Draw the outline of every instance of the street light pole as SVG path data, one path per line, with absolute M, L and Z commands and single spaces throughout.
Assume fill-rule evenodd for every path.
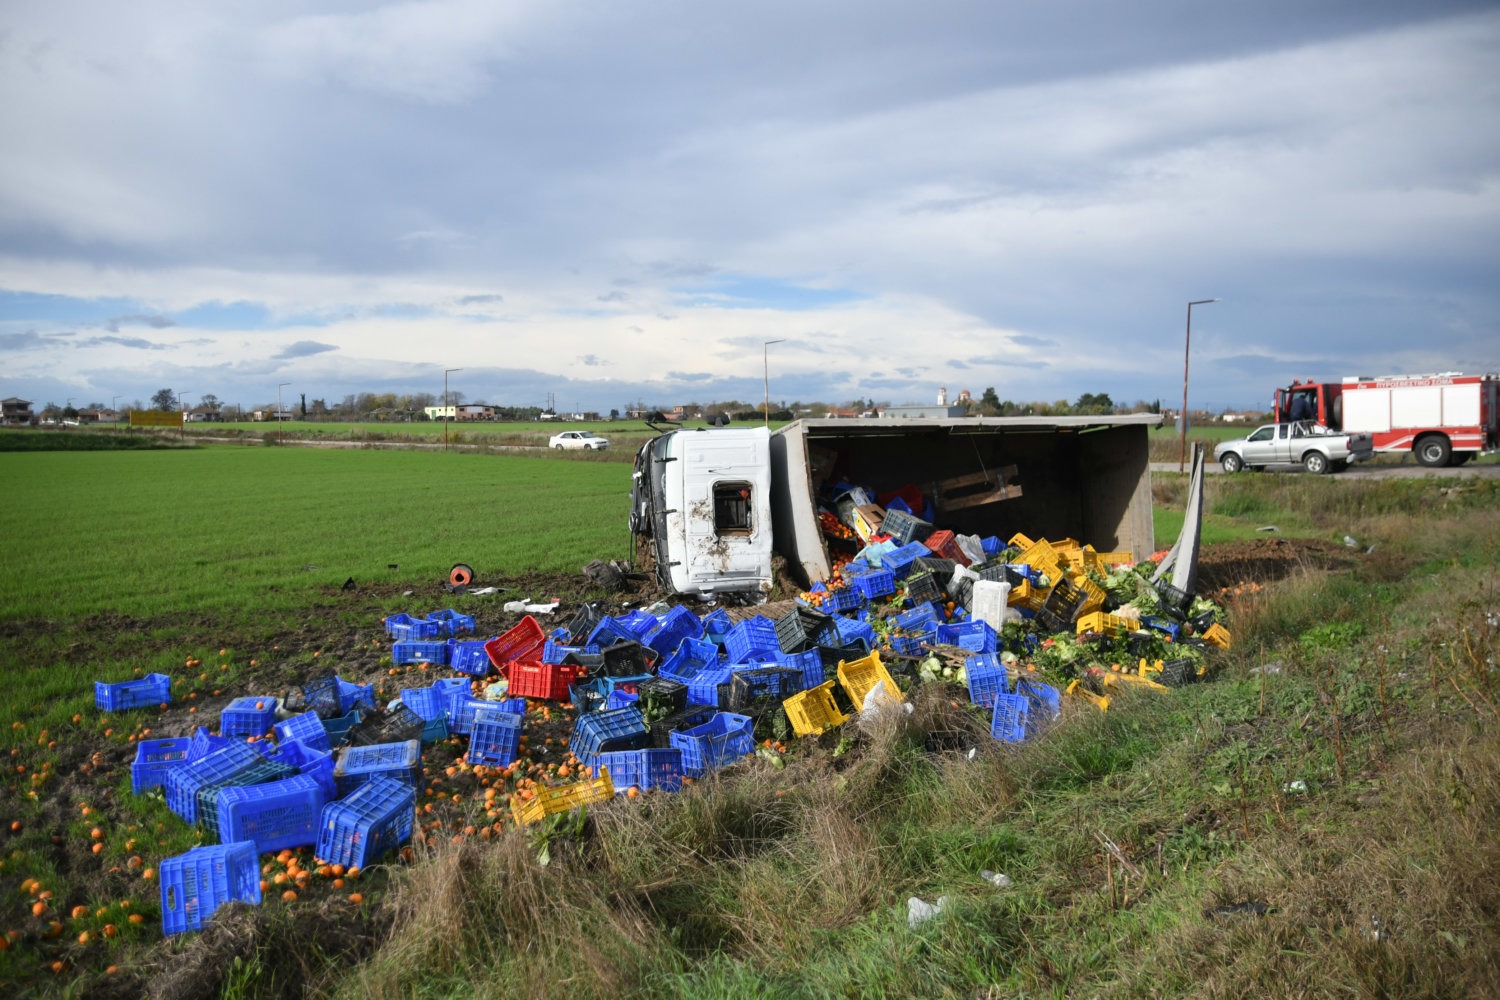
M 764 412 L 765 426 L 769 427 L 769 389 L 768 366 L 768 349 L 770 345 L 785 342 L 785 338 L 765 341 L 763 345 L 763 377 L 765 398 L 764 403 L 765 408 Z
M 1184 471 L 1187 447 L 1188 413 L 1188 381 L 1191 329 L 1192 308 L 1196 305 L 1207 304 L 1220 301 L 1219 297 L 1210 299 L 1190 301 L 1187 306 L 1187 317 L 1185 346 L 1183 400 L 1182 409 L 1179 416 L 1181 431 L 1181 446 L 1179 466 L 1179 473 Z
M 282 383 L 278 385 L 278 398 L 277 415 L 278 431 L 277 440 L 280 445 L 284 440 L 283 423 L 282 389 L 292 383 Z
M 112 397 L 111 408 L 111 412 L 115 423 L 118 423 L 118 412 L 116 406 L 117 400 L 122 397 L 119 395 L 115 395 Z
M 453 372 L 463 371 L 462 367 L 461 368 L 448 369 L 444 371 L 444 443 L 445 451 L 448 447 L 448 440 L 450 405 L 448 383 L 448 375 Z

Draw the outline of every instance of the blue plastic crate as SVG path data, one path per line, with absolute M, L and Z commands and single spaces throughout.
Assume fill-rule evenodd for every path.
M 911 636 L 892 633 L 889 637 L 889 645 L 891 650 L 898 654 L 908 656 L 919 656 L 926 650 L 931 638 L 927 636 Z
M 541 662 L 551 664 L 561 664 L 570 653 L 590 655 L 598 655 L 601 649 L 597 644 L 589 645 L 567 645 L 555 639 L 548 639 L 544 641 Z
M 614 710 L 602 710 L 578 717 L 568 748 L 585 766 L 589 766 L 597 754 L 607 751 L 642 748 L 648 745 L 650 740 L 649 732 L 641 712 L 637 707 L 632 706 Z
M 420 741 L 415 739 L 401 742 L 348 747 L 339 753 L 334 770 L 334 777 L 340 796 L 346 796 L 357 787 L 379 776 L 400 782 L 419 789 L 422 782 Z
M 468 763 L 502 767 L 512 764 L 519 756 L 523 723 L 521 714 L 501 711 L 496 707 L 489 707 L 477 714 L 475 720 L 466 755 Z
M 273 724 L 273 731 L 279 743 L 294 740 L 298 741 L 313 749 L 327 751 L 331 749 L 330 735 L 323 722 L 314 711 L 307 711 Z
M 607 700 L 607 696 L 602 679 L 596 678 L 589 680 L 577 681 L 569 686 L 570 699 L 576 710 L 581 714 L 585 714 L 603 709 Z
M 209 733 L 207 729 L 200 726 L 195 731 L 190 740 L 187 758 L 189 762 L 200 760 L 216 750 L 239 741 Z
M 231 901 L 243 901 L 257 906 L 261 901 L 260 874 L 257 863 L 257 851 L 253 842 L 236 842 L 227 844 L 197 847 L 182 855 L 164 859 L 159 866 L 160 897 L 164 934 L 169 936 L 191 930 L 199 930 L 219 907 Z
M 887 570 L 876 570 L 855 577 L 851 583 L 864 599 L 869 600 L 893 594 L 896 588 L 894 575 Z
M 799 653 L 791 654 L 783 654 L 773 662 L 799 671 L 802 677 L 802 689 L 810 689 L 825 681 L 825 667 L 820 650 L 816 648 Z
M 972 703 L 992 707 L 997 695 L 1009 692 L 1009 680 L 1007 668 L 1000 661 L 998 654 L 989 653 L 972 655 L 966 659 L 965 664 L 968 690 Z
M 332 799 L 337 797 L 337 787 L 334 775 L 335 760 L 330 750 L 311 747 L 299 740 L 289 740 L 280 744 L 270 758 L 274 762 L 294 768 L 300 773 L 314 778 L 323 789 L 327 798 Z
M 924 632 L 937 625 L 939 621 L 939 616 L 937 610 L 931 602 L 922 602 L 896 616 L 894 620 L 895 626 L 912 632 Z
M 414 822 L 416 794 L 415 789 L 398 781 L 376 776 L 353 791 L 348 797 L 325 805 L 320 822 L 320 832 L 314 853 L 316 859 L 324 863 L 363 868 L 399 847 L 410 838 Z
M 321 720 L 330 746 L 337 746 L 346 741 L 351 730 L 362 721 L 365 713 L 358 709 L 353 709 L 346 714 L 336 718 L 325 718 Z
M 640 642 L 653 631 L 659 627 L 660 623 L 656 617 L 643 609 L 636 609 L 615 617 L 616 623 L 630 633 L 630 638 Z
M 683 605 L 676 605 L 658 620 L 658 626 L 647 634 L 644 644 L 657 652 L 659 658 L 665 658 L 675 651 L 685 639 L 698 639 L 703 633 L 703 624 L 696 614 Z
M 442 704 L 447 705 L 456 690 L 468 694 L 472 689 L 472 684 L 470 680 L 464 677 L 451 677 L 434 680 L 430 686 L 437 694 Z
M 695 704 L 716 706 L 720 704 L 720 685 L 727 684 L 733 673 L 733 666 L 710 668 L 702 671 L 688 681 L 688 700 Z
M 439 635 L 454 636 L 475 632 L 476 623 L 474 617 L 462 614 L 451 608 L 430 612 L 426 615 L 427 620 L 438 623 L 441 630 Z
M 447 658 L 447 663 L 452 669 L 473 677 L 485 677 L 492 671 L 493 664 L 485 647 L 487 640 L 456 640 L 450 640 Z
M 159 705 L 171 701 L 170 687 L 171 679 L 167 674 L 153 673 L 138 679 L 114 683 L 95 681 L 96 707 L 102 711 L 121 711 L 135 708 Z
M 446 717 L 449 731 L 453 734 L 468 736 L 472 733 L 475 713 L 489 703 L 485 699 L 475 697 L 465 692 L 454 692 L 448 703 Z
M 197 823 L 202 826 L 208 837 L 220 841 L 217 803 L 220 796 L 226 788 L 257 785 L 271 782 L 294 776 L 296 772 L 293 768 L 262 758 L 256 764 L 199 788 L 196 794 L 196 805 Z
M 859 606 L 864 598 L 856 589 L 848 586 L 829 591 L 821 605 L 822 610 L 830 612 L 837 612 L 851 610 Z
M 601 682 L 603 692 L 607 698 L 615 692 L 621 690 L 632 693 L 636 692 L 640 683 L 650 679 L 655 675 L 649 673 L 626 676 L 606 676 L 598 678 Z
M 984 554 L 988 557 L 993 557 L 1000 554 L 1006 548 L 1005 544 L 999 537 L 991 535 L 980 539 L 981 544 Z
M 895 579 L 904 579 L 909 573 L 915 560 L 932 556 L 931 550 L 919 541 L 913 541 L 881 556 L 881 567 L 890 572 Z
M 186 764 L 191 737 L 174 737 L 165 739 L 143 740 L 137 744 L 137 754 L 132 766 L 132 792 L 140 794 L 147 789 L 163 786 L 168 771 Z
M 220 713 L 220 731 L 223 736 L 261 736 L 271 731 L 274 725 L 278 702 L 274 696 L 253 697 L 247 696 L 233 699 Z
M 676 651 L 666 657 L 658 668 L 658 675 L 681 681 L 685 683 L 702 671 L 716 665 L 719 659 L 719 647 L 710 641 L 702 639 L 686 639 L 678 647 Z
M 443 633 L 442 623 L 412 616 L 404 613 L 400 613 L 386 617 L 384 623 L 387 634 L 398 641 L 412 641 L 433 640 L 441 637 Z
M 302 694 L 308 708 L 314 711 L 323 719 L 344 715 L 361 703 L 373 707 L 374 703 L 373 685 L 359 685 L 335 676 L 316 679 L 303 686 Z
M 991 734 L 995 739 L 1010 742 L 1020 742 L 1026 739 L 1029 703 L 1024 696 L 1013 694 L 998 694 L 995 699 L 992 719 Z
M 975 653 L 992 653 L 998 651 L 998 635 L 987 622 L 979 620 L 939 624 L 936 630 L 937 643 L 955 645 Z
M 804 678 L 800 668 L 772 666 L 757 668 L 735 670 L 730 680 L 728 708 L 742 710 L 763 699 L 772 699 L 779 702 L 802 690 Z
M 724 645 L 730 662 L 741 663 L 749 662 L 757 656 L 772 656 L 782 650 L 776 634 L 775 622 L 764 616 L 758 615 L 736 623 L 725 636 Z
M 670 735 L 670 746 L 682 751 L 683 774 L 697 778 L 702 777 L 710 771 L 754 752 L 753 720 L 747 716 L 726 712 L 719 712 L 706 723 L 684 730 L 673 731 Z
M 1060 692 L 1053 686 L 1037 680 L 1022 678 L 1017 681 L 1015 693 L 1026 698 L 1029 704 L 1028 718 L 1034 722 L 1044 724 L 1049 723 L 1060 716 Z
M 862 641 L 866 644 L 867 648 L 873 646 L 876 641 L 876 634 L 874 629 L 868 622 L 854 618 L 836 617 L 834 622 L 839 644 L 844 645 Z
M 403 705 L 423 719 L 429 721 L 435 718 L 446 718 L 447 705 L 437 690 L 429 686 L 420 688 L 403 688 L 399 690 L 399 700 Z
M 724 608 L 720 607 L 701 617 L 704 630 L 701 637 L 715 644 L 721 646 L 729 630 L 734 624 Z
M 265 758 L 249 744 L 234 742 L 215 750 L 197 761 L 191 760 L 182 766 L 168 771 L 163 784 L 167 806 L 188 824 L 198 823 L 198 792 L 207 787 L 221 783 L 239 773 L 265 763 Z
M 253 841 L 258 853 L 276 852 L 286 848 L 312 847 L 317 843 L 322 810 L 327 798 L 325 789 L 311 775 L 300 774 L 264 784 L 223 788 L 217 798 L 219 838 L 225 842 Z
M 620 687 L 610 691 L 606 698 L 602 709 L 609 710 L 622 708 L 636 704 L 640 698 L 637 690 L 626 690 Z
M 595 777 L 599 776 L 601 768 L 607 768 L 616 794 L 625 794 L 633 786 L 645 790 L 656 788 L 665 791 L 678 791 L 681 787 L 683 775 L 681 750 L 673 748 L 604 752 L 596 757 L 592 772 Z
M 447 640 L 430 640 L 426 641 L 398 641 L 392 645 L 392 662 L 397 665 L 426 663 L 443 666 L 447 665 L 449 645 Z
M 586 645 L 594 645 L 603 648 L 618 642 L 631 641 L 638 641 L 637 635 L 626 625 L 622 623 L 616 618 L 606 617 L 597 624 L 584 641 Z

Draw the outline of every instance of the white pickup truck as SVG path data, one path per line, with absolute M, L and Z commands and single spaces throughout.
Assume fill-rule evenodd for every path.
M 1258 469 L 1273 465 L 1300 465 L 1309 472 L 1317 474 L 1343 471 L 1350 463 L 1365 460 L 1374 454 L 1370 435 L 1336 433 L 1321 425 L 1308 421 L 1264 425 L 1246 437 L 1222 442 L 1215 447 L 1214 456 L 1226 472 L 1237 472 L 1247 468 Z

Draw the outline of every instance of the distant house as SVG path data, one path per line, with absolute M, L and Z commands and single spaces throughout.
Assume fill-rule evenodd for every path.
M 886 407 L 879 413 L 882 418 L 910 419 L 919 418 L 955 418 L 964 416 L 968 410 L 962 406 L 936 405 L 903 405 Z
M 283 409 L 279 412 L 274 410 L 264 409 L 266 410 L 259 410 L 251 411 L 250 418 L 251 422 L 284 421 L 289 421 L 294 419 L 292 411 Z
M 222 422 L 222 416 L 216 409 L 201 405 L 185 411 L 184 418 L 185 422 Z
M 14 397 L 0 400 L 0 422 L 8 425 L 17 424 L 31 424 L 35 419 L 35 415 L 31 409 L 31 401 L 24 400 Z

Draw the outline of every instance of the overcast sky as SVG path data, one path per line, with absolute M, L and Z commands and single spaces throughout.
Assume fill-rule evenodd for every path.
M 442 392 L 444 368 L 466 400 L 583 410 L 760 396 L 767 356 L 773 400 L 930 402 L 940 386 L 1020 400 L 1075 398 L 1086 391 L 1180 405 L 1187 301 L 1221 297 L 1192 311 L 1191 406 L 1258 407 L 1293 377 L 1500 368 L 1500 16 L 1494 0 L 1269 0 L 1230 6 L 1196 0 L 715 3 L 547 0 L 374 3 L 53 1 L 4 5 L 0 36 L 0 394 L 46 403 L 143 402 L 162 387 L 252 407 L 303 394 L 333 403 L 356 391 Z

